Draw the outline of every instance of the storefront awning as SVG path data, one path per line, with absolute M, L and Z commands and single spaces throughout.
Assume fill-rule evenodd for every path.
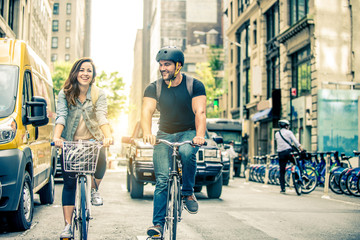
M 252 120 L 255 122 L 267 119 L 271 117 L 272 117 L 272 108 L 269 108 L 258 112 L 253 115 Z

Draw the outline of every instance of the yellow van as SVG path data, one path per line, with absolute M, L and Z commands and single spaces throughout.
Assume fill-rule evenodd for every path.
M 33 194 L 39 193 L 41 204 L 52 204 L 54 200 L 54 176 L 56 164 L 56 149 L 49 144 L 52 140 L 55 120 L 55 104 L 51 74 L 47 66 L 25 42 L 19 40 L 5 39 L 0 38 L 0 189 L 0 215 L 6 215 L 11 226 L 18 230 L 25 230 L 30 228 L 32 220 L 34 207 Z

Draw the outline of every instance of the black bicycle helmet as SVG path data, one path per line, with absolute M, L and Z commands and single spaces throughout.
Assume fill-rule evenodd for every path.
M 279 127 L 281 128 L 285 128 L 285 127 L 290 125 L 290 122 L 288 120 L 284 119 L 283 120 L 279 120 L 278 123 Z
M 184 65 L 184 55 L 182 51 L 179 48 L 167 46 L 160 49 L 158 53 L 157 52 L 156 61 L 158 62 L 161 60 L 169 60 L 175 62 L 180 62 L 183 67 Z

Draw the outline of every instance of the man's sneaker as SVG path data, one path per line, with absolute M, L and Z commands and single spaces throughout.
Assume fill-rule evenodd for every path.
M 285 194 L 286 192 L 285 188 L 284 190 L 283 188 L 280 192 L 281 194 Z
M 91 201 L 92 205 L 97 206 L 103 205 L 103 200 L 100 195 L 100 194 L 96 189 L 92 189 L 91 192 Z
M 154 225 L 156 226 L 149 227 L 147 230 L 147 235 L 151 237 L 154 236 L 159 235 L 161 237 L 163 229 L 164 228 L 160 225 Z
M 60 236 L 60 239 L 69 238 L 69 240 L 72 236 L 71 225 L 69 224 L 67 224 L 62 232 Z
M 184 206 L 187 211 L 192 214 L 196 214 L 198 211 L 198 203 L 196 198 L 194 194 L 193 194 L 189 196 L 183 196 Z

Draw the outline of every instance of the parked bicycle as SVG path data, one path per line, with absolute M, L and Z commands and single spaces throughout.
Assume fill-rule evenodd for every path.
M 183 202 L 181 197 L 182 175 L 182 165 L 179 153 L 179 147 L 186 144 L 190 144 L 192 146 L 199 146 L 192 143 L 192 141 L 176 142 L 173 143 L 162 139 L 158 139 L 156 144 L 163 143 L 170 147 L 173 151 L 172 156 L 170 167 L 168 182 L 167 207 L 165 221 L 164 230 L 162 236 L 157 235 L 147 238 L 150 239 L 157 239 L 176 240 L 177 228 L 177 224 L 182 220 L 181 215 L 184 207 Z
M 95 171 L 102 143 L 95 141 L 81 141 L 64 141 L 62 150 L 63 152 L 63 159 L 64 171 L 69 172 L 76 172 L 76 195 L 74 212 L 72 218 L 71 227 L 73 235 L 70 239 L 75 239 L 86 240 L 88 237 L 89 221 L 92 219 L 91 214 L 91 185 Z M 63 238 L 63 240 L 67 240 L 70 238 Z

